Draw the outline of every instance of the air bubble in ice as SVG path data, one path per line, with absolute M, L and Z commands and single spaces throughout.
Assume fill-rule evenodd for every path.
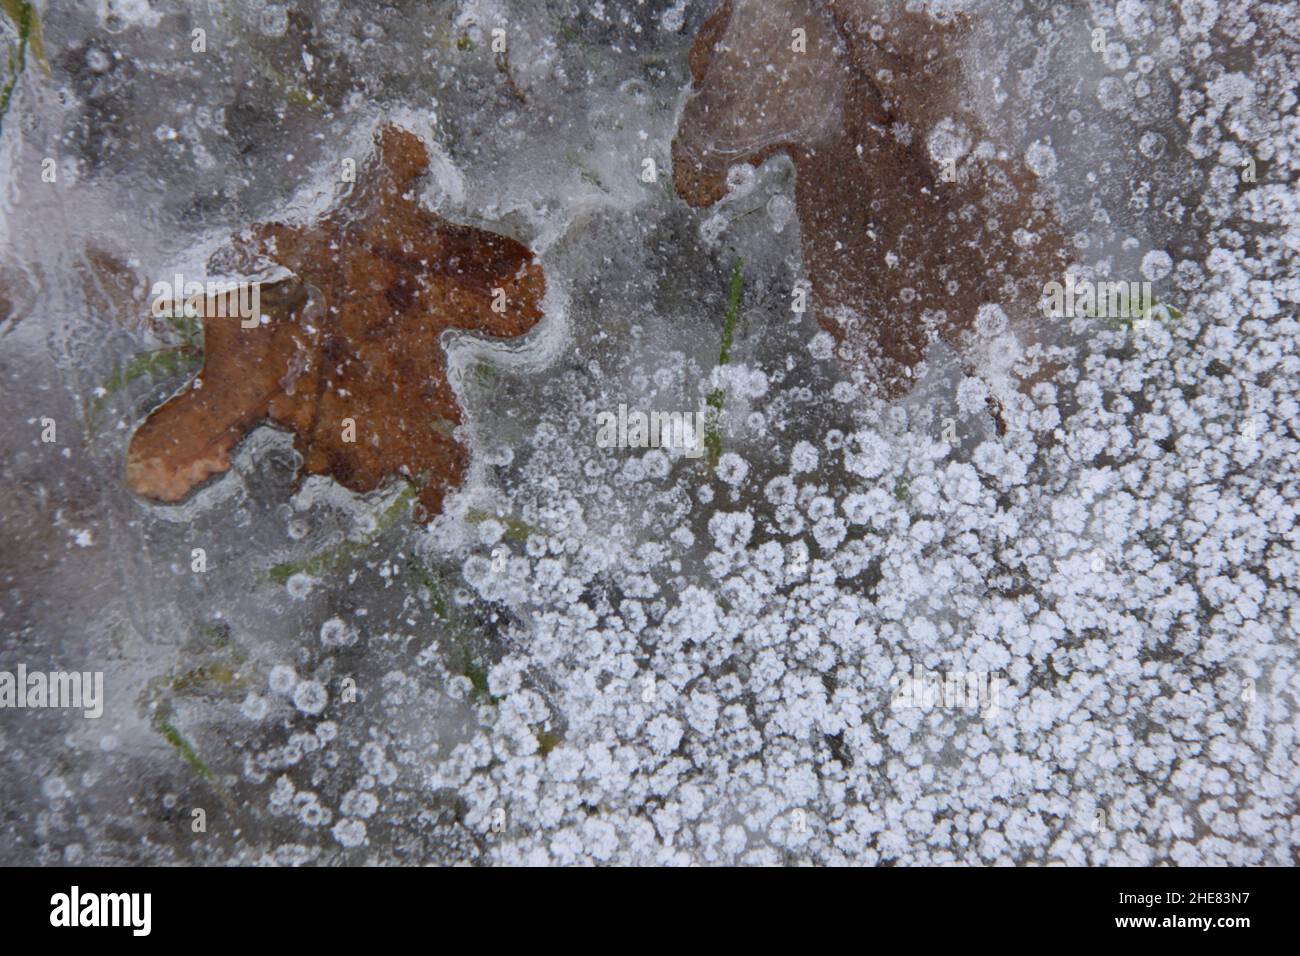
M 737 454 L 729 452 L 722 455 L 718 461 L 717 474 L 722 481 L 733 486 L 737 486 L 743 482 L 749 470 L 747 462 Z
M 661 450 L 651 450 L 641 457 L 646 474 L 652 478 L 662 480 L 668 476 L 670 463 L 666 455 Z
M 328 701 L 328 693 L 322 684 L 313 680 L 305 680 L 298 683 L 293 692 L 293 704 L 300 712 L 310 715 L 320 714 L 325 708 Z
M 795 212 L 794 203 L 790 198 L 783 194 L 778 194 L 771 197 L 766 205 L 766 209 L 773 231 L 780 234 L 789 223 Z
M 1141 270 L 1144 277 L 1149 280 L 1156 281 L 1164 278 L 1171 272 L 1173 265 L 1171 256 L 1163 250 L 1152 250 L 1145 255 L 1141 264 Z
M 813 336 L 808 345 L 809 351 L 816 360 L 829 360 L 834 352 L 835 340 L 828 332 L 820 331 Z
M 343 647 L 355 645 L 357 638 L 356 630 L 341 618 L 335 617 L 323 622 L 320 631 L 320 639 L 322 644 L 327 647 Z
M 726 175 L 726 181 L 729 192 L 734 196 L 740 196 L 746 194 L 753 188 L 756 178 L 756 169 L 748 163 L 737 163 L 729 168 Z
M 1130 61 L 1130 55 L 1127 46 L 1120 42 L 1108 42 L 1103 53 L 1103 59 L 1107 67 L 1114 70 L 1121 70 L 1126 68 Z
M 364 822 L 356 819 L 345 818 L 335 825 L 332 832 L 338 843 L 345 848 L 354 848 L 362 845 L 366 839 L 366 828 Z
M 288 24 L 288 16 L 286 8 L 279 4 L 268 4 L 261 12 L 259 19 L 259 29 L 265 36 L 278 37 L 285 34 Z
M 976 328 L 979 335 L 987 337 L 992 337 L 1000 334 L 1007 328 L 1008 318 L 1004 310 L 997 304 L 989 303 L 978 307 L 976 318 Z
M 490 547 L 501 540 L 505 532 L 505 528 L 502 523 L 494 519 L 489 518 L 480 522 L 477 529 L 479 542 Z
M 1108 76 L 1099 80 L 1097 93 L 1100 104 L 1107 111 L 1122 111 L 1129 105 L 1131 97 L 1127 88 L 1123 81 L 1116 77 Z
M 272 691 L 278 694 L 290 694 L 298 683 L 294 669 L 286 665 L 277 665 L 271 669 L 268 678 L 268 685 Z
M 1054 150 L 1049 144 L 1039 141 L 1034 141 L 1027 150 L 1025 157 L 1027 166 L 1037 176 L 1041 178 L 1049 176 L 1054 172 L 1057 166 L 1057 158 Z
M 1156 159 L 1163 153 L 1166 143 L 1165 137 L 1153 131 L 1147 131 L 1139 139 L 1138 147 L 1141 154 L 1149 159 Z
M 937 165 L 959 161 L 970 149 L 970 139 L 965 127 L 946 116 L 938 122 L 928 137 L 927 144 L 931 159 Z
M 286 582 L 286 589 L 290 596 L 296 600 L 302 600 L 310 594 L 316 582 L 314 578 L 307 574 L 299 572 L 292 575 Z
M 819 454 L 815 446 L 804 440 L 800 440 L 794 447 L 791 454 L 791 472 L 796 473 L 810 472 L 816 469 L 819 463 Z
M 241 712 L 244 717 L 253 721 L 261 721 L 269 711 L 269 703 L 266 698 L 249 691 L 241 705 Z
M 363 790 L 351 790 L 345 794 L 340 804 L 340 812 L 348 816 L 367 819 L 373 815 L 378 808 L 378 800 L 373 794 Z

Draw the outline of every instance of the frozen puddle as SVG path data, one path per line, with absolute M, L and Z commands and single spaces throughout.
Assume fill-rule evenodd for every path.
M 40 35 L 3 20 L 13 91 L 0 101 L 0 384 L 4 400 L 0 572 L 0 862 L 13 863 L 1277 864 L 1295 862 L 1298 400 L 1293 6 L 1235 2 L 673 2 L 584 4 L 576 17 L 525 2 L 362 5 L 309 3 L 35 5 Z M 22 671 L 103 681 L 95 718 L 52 677 L 38 700 L 10 679 Z

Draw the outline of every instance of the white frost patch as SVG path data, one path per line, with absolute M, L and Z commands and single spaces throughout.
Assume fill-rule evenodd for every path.
M 969 132 L 964 126 L 950 117 L 944 117 L 935 124 L 927 140 L 927 145 L 932 162 L 937 166 L 942 166 L 948 163 L 956 163 L 970 151 L 971 141 Z
M 316 681 L 306 680 L 298 683 L 293 692 L 293 704 L 302 713 L 314 716 L 322 713 L 328 702 L 328 693 L 322 684 Z
M 1037 141 L 1030 145 L 1025 155 L 1026 164 L 1033 173 L 1040 178 L 1045 178 L 1051 176 L 1057 168 L 1057 159 L 1055 151 L 1050 144 Z
M 1157 281 L 1163 279 L 1171 272 L 1173 265 L 1172 257 L 1164 250 L 1153 250 L 1146 253 L 1141 264 L 1141 271 L 1146 280 Z

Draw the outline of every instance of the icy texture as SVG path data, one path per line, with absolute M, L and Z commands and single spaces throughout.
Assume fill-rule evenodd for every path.
M 3 436 L 0 666 L 104 670 L 107 701 L 98 721 L 55 710 L 0 710 L 0 862 L 571 863 L 1294 863 L 1300 842 L 1300 672 L 1297 668 L 1298 230 L 1295 4 L 1228 2 L 969 3 L 962 98 L 999 146 L 1031 167 L 1071 239 L 1080 278 L 1148 281 L 1180 317 L 1126 325 L 1080 316 L 1023 345 L 998 303 L 982 304 L 968 351 L 934 345 L 907 396 L 886 405 L 836 357 L 836 341 L 790 303 L 804 277 L 788 159 L 736 174 L 718 206 L 693 212 L 670 192 L 670 145 L 689 79 L 685 55 L 710 3 L 266 4 L 244 0 L 215 13 L 191 3 L 44 5 L 48 78 L 28 65 L 0 137 Z M 536 251 L 547 275 L 546 320 L 520 348 L 449 341 L 471 473 L 430 529 L 409 521 L 397 486 L 363 500 L 320 478 L 300 484 L 289 437 L 263 428 L 239 449 L 231 472 L 181 507 L 135 500 L 121 480 L 129 430 L 184 378 L 164 370 L 109 390 L 115 367 L 172 341 L 96 305 L 113 291 L 89 261 L 101 249 L 151 278 L 202 272 L 210 254 L 247 223 L 319 213 L 382 119 L 417 129 L 437 148 L 420 200 L 441 215 L 512 235 Z M 694 412 L 722 392 L 717 466 L 675 448 L 597 448 L 596 414 L 618 408 Z M 915 672 L 999 674 L 997 708 L 899 706 L 899 681 Z M 740 257 L 744 288 L 729 363 L 717 368 L 729 282 Z M 978 148 L 950 130 L 929 145 L 941 155 Z M 736 130 L 758 139 L 818 112 Z M 58 185 L 40 180 L 44 156 L 57 157 Z M 41 443 L 42 417 L 58 421 L 58 443 Z M 194 27 L 207 29 L 208 54 L 190 52 Z M 507 29 L 508 53 L 491 52 L 495 27 Z

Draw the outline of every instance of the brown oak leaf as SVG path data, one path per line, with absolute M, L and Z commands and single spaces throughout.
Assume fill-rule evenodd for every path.
M 130 442 L 127 470 L 130 487 L 148 499 L 180 502 L 205 480 L 228 470 L 232 451 L 249 431 L 264 421 L 291 431 L 306 475 L 328 475 L 350 490 L 368 493 L 396 475 L 416 483 L 426 516 L 439 514 L 445 494 L 462 481 L 468 451 L 452 434 L 462 415 L 447 376 L 447 359 L 439 336 L 453 328 L 499 337 L 522 336 L 540 320 L 545 277 L 529 249 L 513 239 L 443 219 L 417 204 L 413 186 L 428 167 L 428 153 L 416 134 L 388 125 L 377 133 L 375 154 L 356 175 L 356 184 L 318 221 L 306 227 L 275 223 L 259 226 L 234 246 L 243 254 L 256 254 L 291 271 L 294 278 L 263 295 L 263 323 L 247 329 L 239 317 L 204 317 L 204 367 L 189 385 L 149 415 Z M 207 298 L 204 316 L 236 311 L 232 292 L 224 302 Z
M 710 206 L 725 195 L 728 167 L 785 152 L 795 165 L 795 204 L 816 319 L 839 340 L 841 355 L 868 371 L 885 395 L 898 394 L 911 383 L 910 374 L 935 336 L 960 346 L 984 303 L 1036 305 L 1044 282 L 1061 276 L 1066 264 L 1063 238 L 1034 177 L 1019 158 L 977 148 L 988 135 L 973 113 L 963 108 L 957 42 L 969 24 L 905 10 L 897 0 L 725 0 L 701 28 L 688 57 L 694 85 L 673 141 L 674 180 L 678 192 L 691 206 Z
M 143 276 L 116 254 L 98 246 L 87 244 L 76 267 L 91 315 L 94 319 L 108 317 L 134 328 L 147 327 L 157 332 L 163 324 L 153 321 L 148 313 L 149 287 Z
M 14 330 L 21 320 L 31 311 L 35 296 L 35 290 L 30 279 L 23 272 L 10 268 L 9 262 L 2 262 L 0 266 L 0 335 L 4 335 Z

